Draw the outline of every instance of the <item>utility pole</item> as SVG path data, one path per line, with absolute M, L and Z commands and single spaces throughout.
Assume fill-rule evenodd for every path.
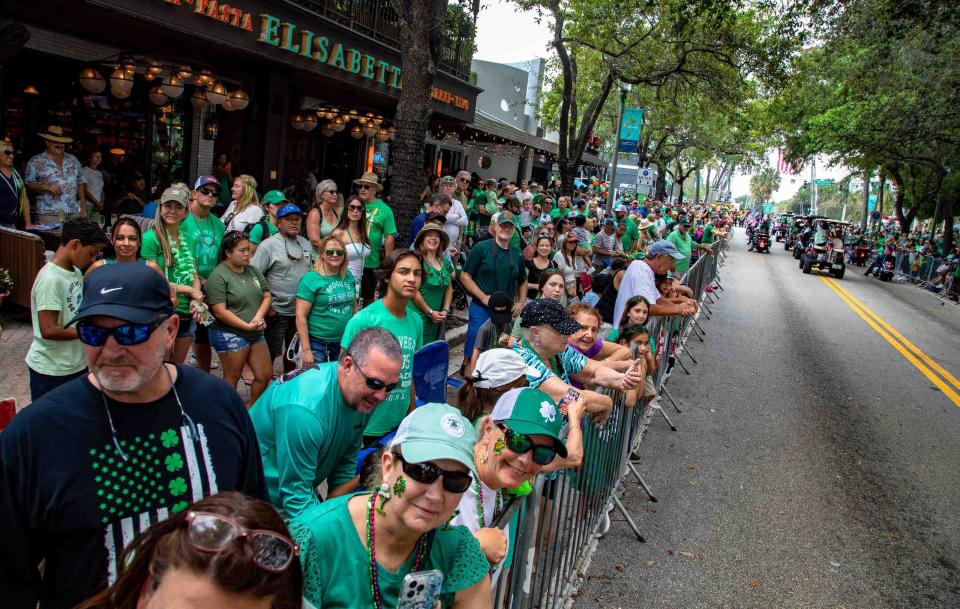
M 811 163 L 811 191 L 810 212 L 812 216 L 818 213 L 818 195 L 816 181 L 816 175 L 815 156 Z
M 630 89 L 630 84 L 622 84 L 620 91 L 620 106 L 618 115 L 612 171 L 607 195 L 606 212 L 606 217 L 611 217 L 618 183 L 617 178 L 619 155 L 619 151 L 621 140 L 620 136 L 622 128 L 626 97 Z
M 864 181 L 864 186 L 860 225 L 865 231 L 867 222 L 870 190 L 870 170 L 865 170 L 863 179 Z

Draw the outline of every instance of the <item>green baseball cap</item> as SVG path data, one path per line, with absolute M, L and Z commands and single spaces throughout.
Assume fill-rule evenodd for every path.
M 477 437 L 474 427 L 457 409 L 447 404 L 437 403 L 429 403 L 417 408 L 403 419 L 391 443 L 390 448 L 398 446 L 404 459 L 412 464 L 443 459 L 451 459 L 465 465 L 474 477 L 478 479 L 473 452 Z
M 287 202 L 285 195 L 282 191 L 278 190 L 271 190 L 264 195 L 262 199 L 263 204 L 268 205 L 278 205 Z
M 554 449 L 561 458 L 567 458 L 567 449 L 559 434 L 564 423 L 555 401 L 546 393 L 538 389 L 530 388 L 515 388 L 500 396 L 490 416 L 492 420 L 503 423 L 511 430 L 522 435 L 546 435 L 554 440 Z

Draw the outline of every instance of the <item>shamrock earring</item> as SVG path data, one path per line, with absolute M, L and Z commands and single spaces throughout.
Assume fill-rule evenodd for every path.
M 494 444 L 493 451 L 495 455 L 500 455 L 506 447 L 505 440 L 501 437 L 496 440 Z
M 489 457 L 489 444 L 486 440 L 483 444 L 483 449 L 480 455 L 478 460 L 480 464 L 485 464 Z
M 402 497 L 406 489 L 406 481 L 404 477 L 400 474 L 394 483 L 392 488 L 394 496 L 398 497 Z
M 385 513 L 383 509 L 385 505 L 391 497 L 390 488 L 387 482 L 383 482 L 379 487 L 377 491 L 377 494 L 381 499 L 377 505 L 376 510 L 379 514 L 384 515 Z

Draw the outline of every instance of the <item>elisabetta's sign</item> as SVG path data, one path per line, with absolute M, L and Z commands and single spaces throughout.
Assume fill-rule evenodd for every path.
M 256 36 L 259 43 L 273 47 L 279 51 L 294 54 L 320 64 L 352 74 L 393 89 L 401 89 L 401 67 L 365 51 L 350 46 L 322 32 L 317 32 L 268 13 L 253 14 L 239 7 L 213 0 L 162 0 L 167 4 L 185 7 L 200 16 L 220 22 L 226 26 L 246 31 Z M 432 99 L 450 105 L 462 110 L 469 110 L 470 100 L 437 87 L 432 87 Z

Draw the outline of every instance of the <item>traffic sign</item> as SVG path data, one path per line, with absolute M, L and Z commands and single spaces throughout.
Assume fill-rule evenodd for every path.
M 827 186 L 835 184 L 833 179 L 818 179 L 814 181 L 817 186 Z

